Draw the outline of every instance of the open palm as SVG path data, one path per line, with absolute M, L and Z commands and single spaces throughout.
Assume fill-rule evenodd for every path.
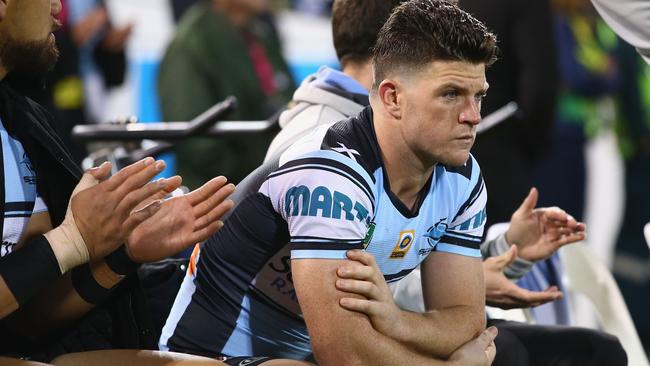
M 233 202 L 226 198 L 235 191 L 234 185 L 228 184 L 224 176 L 213 179 L 196 190 L 184 195 L 162 201 L 160 209 L 151 217 L 146 220 L 134 230 L 129 238 L 127 245 L 129 255 L 135 262 L 147 262 L 160 260 L 177 253 L 188 247 L 206 239 L 224 225 L 220 218 L 233 207 Z M 180 184 L 180 179 L 169 184 L 171 188 Z
M 536 261 L 544 259 L 550 256 L 562 246 L 571 243 L 586 239 L 585 224 L 578 222 L 570 215 L 558 207 L 544 208 L 535 208 L 539 193 L 533 187 L 521 205 L 512 215 L 510 225 L 506 237 L 508 243 L 517 245 L 520 257 L 530 261 Z

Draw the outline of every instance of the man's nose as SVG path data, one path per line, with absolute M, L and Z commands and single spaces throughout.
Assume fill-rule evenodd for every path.
M 473 101 L 469 101 L 465 107 L 462 111 L 459 118 L 459 123 L 469 123 L 475 125 L 479 123 L 481 119 L 480 110 L 480 103 Z

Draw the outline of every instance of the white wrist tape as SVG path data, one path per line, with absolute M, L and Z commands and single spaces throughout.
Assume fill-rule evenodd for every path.
M 91 174 L 84 174 L 72 193 L 64 220 L 59 226 L 44 234 L 50 244 L 57 259 L 62 274 L 75 267 L 84 263 L 88 262 L 90 258 L 87 246 L 76 224 L 74 216 L 71 207 L 72 198 L 80 191 L 91 187 L 99 183 Z

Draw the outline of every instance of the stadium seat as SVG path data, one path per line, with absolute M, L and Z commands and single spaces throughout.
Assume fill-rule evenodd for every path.
M 572 293 L 580 293 L 586 296 L 592 303 L 597 311 L 600 322 L 603 330 L 618 337 L 628 356 L 629 365 L 640 366 L 650 366 L 625 302 L 617 285 L 611 273 L 601 260 L 594 254 L 592 250 L 583 243 L 576 243 L 562 248 L 560 253 L 564 264 L 564 268 L 568 281 L 569 288 Z

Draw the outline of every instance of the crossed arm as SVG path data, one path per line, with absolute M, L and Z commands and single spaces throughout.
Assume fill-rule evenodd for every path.
M 337 270 L 362 268 L 358 262 L 343 260 L 301 259 L 291 261 L 294 283 L 309 332 L 315 356 L 320 365 L 391 365 L 398 364 L 423 365 L 484 364 L 480 362 L 470 363 L 467 359 L 455 360 L 452 353 L 467 342 L 477 337 L 484 327 L 484 297 L 480 260 L 440 253 L 430 256 L 427 272 L 435 281 L 426 282 L 428 313 L 418 314 L 402 311 L 395 306 L 387 312 L 383 309 L 360 311 L 354 308 L 376 305 L 383 306 L 384 301 L 369 301 L 370 295 L 356 295 L 364 291 L 354 287 L 365 281 L 352 281 L 348 283 L 337 281 Z M 492 335 L 484 332 L 481 346 L 472 345 L 479 350 L 471 354 L 473 358 L 486 358 L 485 350 L 491 342 Z M 374 284 L 386 283 L 375 268 L 362 274 L 375 276 Z M 391 296 L 387 288 L 376 291 L 379 296 Z M 344 297 L 349 304 L 340 303 Z

